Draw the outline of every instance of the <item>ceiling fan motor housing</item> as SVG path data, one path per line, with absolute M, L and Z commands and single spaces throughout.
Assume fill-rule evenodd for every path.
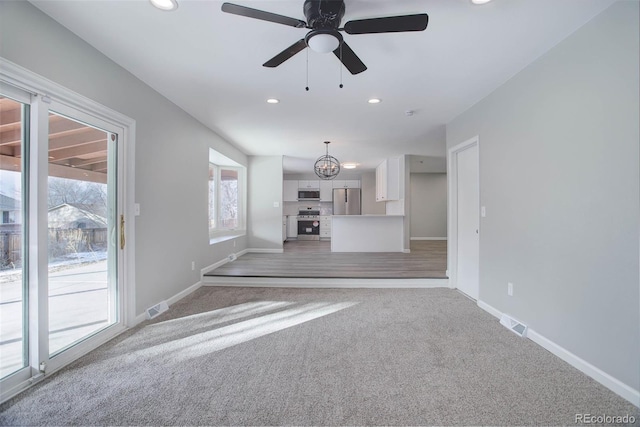
M 307 20 L 308 27 L 314 30 L 323 29 L 332 29 L 337 30 L 345 13 L 345 5 L 343 0 L 305 0 L 303 8 L 305 16 Z

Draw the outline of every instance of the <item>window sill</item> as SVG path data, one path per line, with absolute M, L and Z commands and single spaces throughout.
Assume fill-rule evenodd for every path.
M 232 231 L 221 231 L 211 236 L 209 240 L 209 244 L 211 245 L 241 237 L 246 235 L 246 230 L 234 230 Z

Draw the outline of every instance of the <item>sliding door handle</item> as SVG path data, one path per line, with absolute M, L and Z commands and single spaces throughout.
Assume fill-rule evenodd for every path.
M 125 246 L 125 223 L 124 216 L 125 215 L 121 214 L 120 223 L 120 246 L 121 250 L 123 250 Z

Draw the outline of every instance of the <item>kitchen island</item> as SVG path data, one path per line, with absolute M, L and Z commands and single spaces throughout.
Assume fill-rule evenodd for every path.
M 333 215 L 331 230 L 331 252 L 404 252 L 404 234 L 403 230 L 404 216 L 400 215 Z

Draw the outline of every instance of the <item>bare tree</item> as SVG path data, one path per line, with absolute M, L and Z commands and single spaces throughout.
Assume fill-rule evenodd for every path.
M 73 204 L 81 204 L 88 207 L 92 206 L 96 206 L 100 209 L 104 209 L 107 204 L 107 185 L 98 183 L 55 177 L 49 177 L 48 204 L 50 208 L 66 203 Z

